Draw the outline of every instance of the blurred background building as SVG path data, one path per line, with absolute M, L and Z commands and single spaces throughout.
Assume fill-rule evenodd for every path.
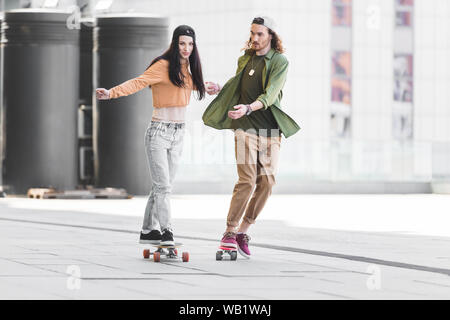
M 20 8 L 53 8 L 79 11 L 81 17 L 90 18 L 107 13 L 154 14 L 169 18 L 169 34 L 178 24 L 188 24 L 195 29 L 204 72 L 205 80 L 224 83 L 235 73 L 237 58 L 242 54 L 241 49 L 248 38 L 251 19 L 257 15 L 270 15 L 277 23 L 276 31 L 282 38 L 290 65 L 282 106 L 303 128 L 293 137 L 283 140 L 278 175 L 278 184 L 273 191 L 280 193 L 315 192 L 392 193 L 427 192 L 441 192 L 450 180 L 450 0 L 246 0 L 194 0 L 190 1 L 168 0 L 0 0 L 2 11 Z M 174 193 L 230 193 L 237 178 L 234 162 L 234 142 L 232 132 L 215 130 L 204 126 L 201 120 L 202 113 L 213 98 L 208 96 L 206 100 L 198 101 L 192 98 L 187 115 L 188 119 L 183 158 L 174 187 Z M 135 72 L 135 76 L 144 71 L 154 56 L 149 56 Z M 82 151 L 91 150 L 90 158 L 96 158 L 88 142 Z M 89 182 L 89 173 L 82 170 L 84 175 L 79 181 Z M 84 166 L 93 166 L 88 154 Z M 89 101 L 84 101 L 84 110 L 90 110 Z M 122 82 L 130 78 L 124 75 Z M 137 95 L 149 95 L 146 91 Z M 107 84 L 97 83 L 101 88 Z

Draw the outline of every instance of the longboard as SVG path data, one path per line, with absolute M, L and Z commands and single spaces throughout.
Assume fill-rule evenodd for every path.
M 229 247 L 223 246 L 219 246 L 219 250 L 216 253 L 216 260 L 219 261 L 223 260 L 224 256 L 224 255 L 228 255 L 230 259 L 230 260 L 234 261 L 237 260 L 237 250 L 238 249 Z
M 149 245 L 158 249 L 152 253 L 150 249 L 143 249 L 143 255 L 144 259 L 149 259 L 153 255 L 153 262 L 161 262 L 161 257 L 172 260 L 177 260 L 181 259 L 184 263 L 189 261 L 189 252 L 183 252 L 179 257 L 177 248 L 178 248 L 184 245 L 181 243 L 176 243 L 173 245 L 149 244 Z

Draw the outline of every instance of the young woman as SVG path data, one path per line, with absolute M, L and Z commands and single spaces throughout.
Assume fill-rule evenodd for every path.
M 192 90 L 196 90 L 199 99 L 204 99 L 205 93 L 201 64 L 196 44 L 195 33 L 191 27 L 182 24 L 174 30 L 171 44 L 168 50 L 160 56 L 155 58 L 143 74 L 108 90 L 104 88 L 96 88 L 96 95 L 98 99 L 112 99 L 133 94 L 146 87 L 150 87 L 152 91 L 154 109 L 151 122 L 145 134 L 145 145 L 152 181 L 152 186 L 145 211 L 144 219 L 139 243 L 146 243 L 170 245 L 174 244 L 173 233 L 171 222 L 170 195 L 173 181 L 180 158 L 182 150 L 185 127 L 185 117 L 186 107 L 189 103 Z

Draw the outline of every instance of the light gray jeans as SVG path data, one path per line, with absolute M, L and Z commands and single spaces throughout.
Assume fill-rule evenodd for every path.
M 151 122 L 145 133 L 145 146 L 152 182 L 150 194 L 147 203 L 142 229 L 144 231 L 158 230 L 162 231 L 166 229 L 172 230 L 171 217 L 170 196 L 172 189 L 172 184 L 180 161 L 183 145 L 183 141 L 185 130 L 185 123 L 165 122 L 151 121 Z

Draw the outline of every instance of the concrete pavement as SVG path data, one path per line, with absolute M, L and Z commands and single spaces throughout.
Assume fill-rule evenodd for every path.
M 253 258 L 249 260 L 239 257 L 237 261 L 214 261 L 218 240 L 223 231 L 223 220 L 228 208 L 228 199 L 218 196 L 203 197 L 206 203 L 215 203 L 214 207 L 198 205 L 199 196 L 174 197 L 174 223 L 176 239 L 186 244 L 180 251 L 190 251 L 190 262 L 156 262 L 142 259 L 142 246 L 136 244 L 146 198 L 127 200 L 35 200 L 23 198 L 7 198 L 0 201 L 0 299 L 230 299 L 450 299 L 450 238 L 445 236 L 414 234 L 409 230 L 381 232 L 332 229 L 306 228 L 282 219 L 274 219 L 277 215 L 276 208 L 268 205 L 257 224 L 251 229 Z M 283 196 L 284 205 L 295 211 L 298 199 L 294 196 Z M 343 198 L 321 197 L 321 201 L 326 200 L 331 208 Z M 379 205 L 380 198 L 374 197 L 365 203 L 367 207 Z M 197 214 L 183 212 L 197 202 Z M 320 200 L 314 196 L 305 196 L 304 200 Z M 423 215 L 424 224 L 430 217 Z M 319 210 L 327 210 L 321 203 Z M 278 201 L 275 196 L 269 203 Z M 440 226 L 445 221 L 436 221 Z

